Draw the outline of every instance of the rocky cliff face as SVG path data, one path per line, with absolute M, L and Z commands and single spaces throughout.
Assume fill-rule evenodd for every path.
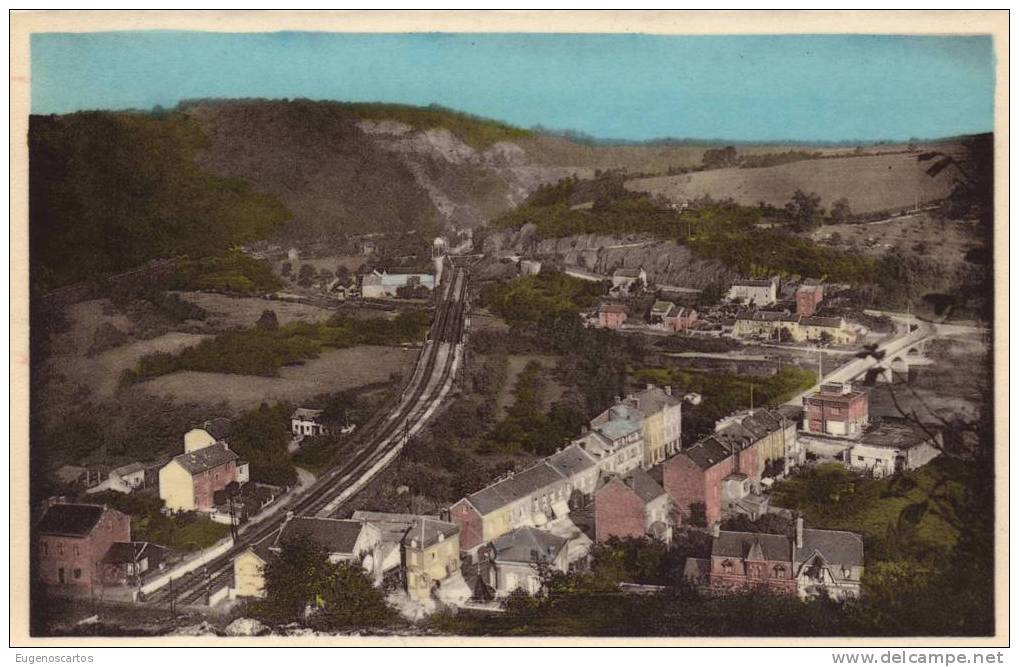
M 642 236 L 619 236 L 578 235 L 556 239 L 537 239 L 533 225 L 525 225 L 518 231 L 501 231 L 490 234 L 485 241 L 484 251 L 497 256 L 520 255 L 536 258 L 562 267 L 573 266 L 609 277 L 617 268 L 644 268 L 650 281 L 655 284 L 694 289 L 705 289 L 729 284 L 737 275 L 719 261 L 698 259 L 687 246 Z
M 361 119 L 340 106 L 308 101 L 211 101 L 190 104 L 185 111 L 197 121 L 210 142 L 199 158 L 201 166 L 216 174 L 245 179 L 262 191 L 278 196 L 294 215 L 286 234 L 295 237 L 321 237 L 339 232 L 354 233 L 414 229 L 433 234 L 451 225 L 472 228 L 516 206 L 540 185 L 571 175 L 586 175 L 587 169 L 537 165 L 523 148 L 511 142 L 498 142 L 484 148 L 473 147 L 443 127 L 420 130 L 398 121 Z

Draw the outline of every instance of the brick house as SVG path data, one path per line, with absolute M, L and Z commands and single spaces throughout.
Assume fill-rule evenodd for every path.
M 696 309 L 678 306 L 674 306 L 663 319 L 663 323 L 667 329 L 677 332 L 684 331 L 692 327 L 698 320 L 698 314 Z
M 242 484 L 248 482 L 248 463 L 238 460 L 238 456 L 222 441 L 209 446 L 186 452 L 176 456 L 159 471 L 159 493 L 167 508 L 175 511 L 212 510 L 215 505 L 215 493 L 235 482 Z
M 796 314 L 804 316 L 813 316 L 823 299 L 823 286 L 819 284 L 813 285 L 803 285 L 798 288 L 795 295 L 796 301 Z
M 685 518 L 693 514 L 692 505 L 702 504 L 708 526 L 720 520 L 722 515 L 722 483 L 725 478 L 736 471 L 735 466 L 738 457 L 734 457 L 729 449 L 713 437 L 707 437 L 686 450 L 666 460 L 663 465 L 663 484 L 675 503 L 681 515 Z
M 863 432 L 869 423 L 869 397 L 867 391 L 855 390 L 850 383 L 822 384 L 818 391 L 803 398 L 804 409 L 802 430 L 807 433 L 851 437 Z
M 667 543 L 671 542 L 671 530 L 670 521 L 671 499 L 664 489 L 644 470 L 636 469 L 625 475 L 608 477 L 596 493 L 594 505 L 595 538 L 598 543 L 613 537 L 640 537 L 651 535 Z
M 720 520 L 725 514 L 743 514 L 754 518 L 765 510 L 763 497 L 759 495 L 760 482 L 765 475 L 765 466 L 769 461 L 781 473 L 802 462 L 802 453 L 796 438 L 794 423 L 778 411 L 758 410 L 722 420 L 716 425 L 716 432 L 676 455 L 666 460 L 663 466 L 663 484 L 683 516 L 690 517 L 692 504 L 703 504 L 708 525 Z
M 602 303 L 598 309 L 598 322 L 600 327 L 611 329 L 618 329 L 627 321 L 627 311 L 625 305 L 614 303 Z
M 695 576 L 712 588 L 732 591 L 762 588 L 773 592 L 807 598 L 825 594 L 835 599 L 859 596 L 864 568 L 864 545 L 860 534 L 843 531 L 805 528 L 801 518 L 796 520 L 794 536 L 733 531 L 715 531 L 710 559 L 688 559 L 684 571 L 689 578 Z
M 125 514 L 102 505 L 86 504 L 62 504 L 50 505 L 36 525 L 34 531 L 37 575 L 43 583 L 53 585 L 73 585 L 86 587 L 102 581 L 102 561 L 114 543 L 131 541 L 130 518 Z

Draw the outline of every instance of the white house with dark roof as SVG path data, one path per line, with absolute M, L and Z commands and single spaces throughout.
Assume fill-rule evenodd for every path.
M 504 597 L 517 590 L 521 590 L 531 595 L 537 594 L 541 587 L 538 565 L 543 564 L 554 570 L 565 573 L 569 570 L 568 553 L 568 539 L 534 527 L 521 527 L 494 540 L 488 549 L 489 575 L 488 583 L 495 591 L 497 596 Z
M 765 279 L 739 279 L 734 281 L 730 287 L 727 296 L 728 300 L 754 305 L 758 307 L 772 305 L 777 302 L 777 291 L 778 281 L 776 277 Z
M 322 436 L 328 434 L 328 427 L 320 420 L 324 410 L 300 407 L 295 409 L 291 416 L 291 434 L 298 436 Z

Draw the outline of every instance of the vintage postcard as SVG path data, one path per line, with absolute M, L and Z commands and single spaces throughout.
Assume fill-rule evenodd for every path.
M 1008 641 L 1007 202 L 1008 12 L 62 12 L 12 13 L 12 248 L 11 643 L 16 646 L 594 645 L 969 646 L 981 660 Z

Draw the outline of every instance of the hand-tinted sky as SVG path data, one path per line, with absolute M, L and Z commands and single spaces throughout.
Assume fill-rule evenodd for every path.
M 80 34 L 36 34 L 32 40 L 32 112 L 63 113 L 77 110 L 170 107 L 183 99 L 203 97 L 305 98 L 443 105 L 519 125 L 578 130 L 598 137 L 637 140 L 664 137 L 700 138 L 834 140 L 927 138 L 993 130 L 994 67 L 991 37 L 809 36 L 719 36 L 285 33 L 241 34 L 160 31 Z

